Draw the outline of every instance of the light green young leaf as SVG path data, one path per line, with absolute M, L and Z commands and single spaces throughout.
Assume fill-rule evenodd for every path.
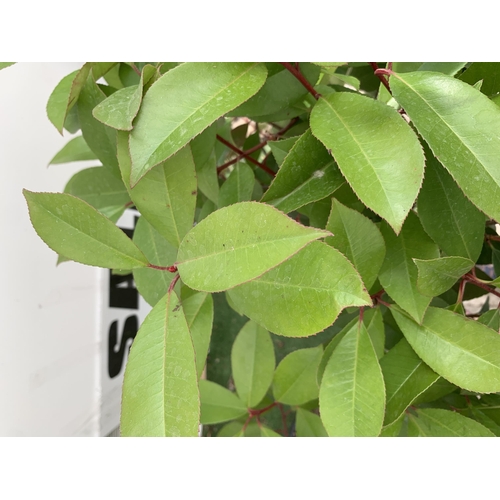
M 426 154 L 426 169 L 425 178 L 417 202 L 419 218 L 425 230 L 432 239 L 450 256 L 455 255 L 470 259 L 475 262 L 481 253 L 484 234 L 484 216 L 464 195 L 453 179 L 424 144 L 424 150 Z
M 134 230 L 133 241 L 144 254 L 150 263 L 159 266 L 165 267 L 174 264 L 177 253 L 177 249 L 168 243 L 147 221 L 144 217 L 140 217 Z M 137 288 L 139 292 L 150 305 L 154 306 L 167 292 L 174 275 L 175 274 L 169 272 L 151 268 L 141 268 L 133 270 L 134 280 Z
M 329 436 L 362 436 L 366 437 L 379 435 L 383 424 L 385 405 L 385 388 L 381 368 L 364 324 L 358 322 L 344 337 L 334 351 L 325 369 L 320 388 L 319 399 L 321 419 Z
M 344 183 L 344 179 L 330 154 L 326 150 L 322 144 L 312 135 L 311 131 L 307 130 L 295 143 L 284 160 L 275 178 L 263 197 L 261 201 L 271 204 L 283 212 L 288 213 L 307 204 L 324 198 L 336 190 Z
M 268 146 L 269 146 L 278 166 L 281 166 L 285 158 L 293 146 L 297 141 L 300 137 L 290 137 L 290 138 L 273 141 L 268 141 Z
M 261 64 L 249 63 L 192 63 L 188 62 L 173 68 L 154 83 L 145 96 L 129 141 L 132 161 L 131 185 L 135 185 L 146 172 L 161 162 L 165 161 L 216 120 L 255 94 L 264 84 L 267 74 L 265 66 Z M 190 86 L 184 85 L 187 80 Z
M 299 407 L 296 413 L 296 437 L 329 437 L 323 425 L 319 416 L 311 412 L 305 410 Z
M 204 292 L 196 292 L 186 298 L 182 296 L 182 305 L 193 342 L 196 358 L 196 366 L 198 379 L 202 374 L 204 369 L 209 348 L 213 324 L 214 310 L 212 295 Z
M 421 321 L 431 299 L 418 291 L 417 284 L 418 270 L 412 258 L 430 259 L 439 258 L 439 250 L 437 246 L 427 235 L 423 229 L 417 216 L 414 212 L 410 212 L 401 232 L 398 237 L 386 224 L 381 224 L 381 230 L 386 246 L 386 256 L 379 274 L 379 280 L 385 290 L 394 301 L 418 321 Z
M 245 163 L 239 162 L 235 167 L 220 189 L 218 201 L 219 208 L 221 208 L 240 202 L 251 200 L 255 182 L 255 176 L 252 169 Z
M 332 199 L 332 209 L 325 229 L 331 231 L 334 236 L 325 239 L 326 243 L 336 248 L 350 260 L 358 271 L 367 289 L 373 285 L 384 260 L 386 250 L 384 240 L 377 226 L 370 220 L 356 211 L 343 206 L 337 199 Z
M 494 437 L 495 435 L 488 429 L 478 422 L 452 411 L 441 409 L 425 408 L 427 409 L 418 409 L 415 414 L 409 414 L 408 437 Z
M 177 296 L 173 291 L 165 295 L 147 316 L 132 345 L 124 376 L 120 429 L 123 436 L 154 436 L 185 437 L 198 435 L 199 417 L 199 398 L 193 346 L 184 314 Z
M 394 74 L 390 81 L 394 96 L 410 117 L 417 130 L 428 143 L 434 154 L 450 173 L 468 198 L 481 210 L 493 219 L 500 220 L 500 206 L 497 202 L 500 195 L 500 172 L 496 159 L 500 154 L 500 108 L 483 94 L 469 85 L 459 80 L 439 73 L 427 72 Z
M 364 204 L 387 221 L 398 234 L 404 221 L 416 198 L 423 178 L 424 158 L 420 144 L 415 133 L 394 109 L 370 98 L 355 93 L 339 92 L 320 99 L 311 112 L 311 131 L 331 151 L 343 175 Z
M 328 232 L 302 226 L 274 208 L 267 205 L 254 202 L 242 202 L 221 209 L 211 214 L 193 228 L 186 236 L 180 245 L 177 265 L 183 282 L 191 288 L 202 291 L 212 292 L 223 291 L 250 280 L 257 278 L 293 255 L 310 242 L 330 234 Z
M 23 189 L 24 195 L 28 204 L 31 221 L 38 235 L 54 251 L 70 259 L 84 264 L 107 268 L 128 269 L 147 266 L 148 262 L 146 258 L 133 242 L 112 222 L 87 203 L 69 194 L 55 193 L 34 193 Z
M 489 328 L 479 323 L 444 309 L 429 307 L 420 326 L 402 310 L 396 306 L 391 306 L 391 312 L 410 345 L 421 359 L 432 369 L 450 382 L 466 390 L 482 393 L 500 392 L 500 336 Z
M 61 164 L 78 161 L 92 160 L 97 159 L 96 155 L 91 151 L 84 139 L 83 136 L 79 136 L 70 140 L 52 159 L 49 163 L 49 165 L 57 164 Z
M 445 257 L 429 260 L 413 259 L 418 269 L 417 289 L 424 295 L 432 297 L 442 294 L 454 285 L 456 281 L 474 266 L 474 262 L 469 259 L 455 256 Z
M 318 367 L 322 357 L 323 351 L 322 345 L 313 348 L 299 349 L 287 355 L 280 363 L 276 369 L 273 381 L 273 393 L 276 401 L 289 405 L 300 405 L 317 398 L 319 390 L 316 376 Z
M 424 392 L 441 377 L 425 364 L 416 354 L 405 339 L 403 339 L 394 347 L 380 360 L 380 364 L 384 378 L 386 390 L 386 410 L 385 414 L 384 425 L 388 426 L 397 420 L 403 415 L 406 408 L 412 404 L 418 396 Z
M 231 289 L 228 293 L 238 309 L 250 318 L 271 332 L 284 336 L 301 337 L 312 335 L 330 326 L 345 307 L 371 305 L 371 300 L 362 283 L 359 275 L 350 262 L 338 251 L 321 242 L 313 242 L 289 259 L 259 278 Z
M 248 408 L 252 408 L 258 405 L 266 394 L 273 380 L 275 365 L 275 357 L 273 344 L 269 332 L 250 320 L 244 326 L 237 335 L 232 348 L 231 355 L 232 374 L 238 395 Z
M 199 383 L 201 406 L 201 424 L 211 424 L 223 422 L 241 417 L 247 413 L 247 409 L 244 403 L 239 399 L 237 395 L 231 392 L 227 389 L 213 382 L 206 380 L 200 380 Z

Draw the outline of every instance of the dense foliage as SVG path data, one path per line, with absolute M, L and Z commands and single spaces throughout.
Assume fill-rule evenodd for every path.
M 59 82 L 46 105 L 49 119 L 59 131 L 81 132 L 52 159 L 52 164 L 94 159 L 102 164 L 76 173 L 61 193 L 25 193 L 33 226 L 41 238 L 64 259 L 132 274 L 139 292 L 152 307 L 130 350 L 123 387 L 121 434 L 128 436 L 197 436 L 201 422 L 206 436 L 500 436 L 500 313 L 486 301 L 478 314 L 463 302 L 492 292 L 488 297 L 500 296 L 500 237 L 495 230 L 500 212 L 500 63 L 88 63 Z M 129 206 L 141 214 L 132 240 L 114 224 Z

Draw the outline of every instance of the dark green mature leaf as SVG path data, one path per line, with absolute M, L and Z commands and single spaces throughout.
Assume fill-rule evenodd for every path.
M 297 408 L 296 419 L 296 437 L 328 437 L 328 435 L 319 416 L 311 412 L 305 410 L 301 408 Z
M 381 368 L 364 324 L 357 322 L 344 337 L 334 351 L 326 367 L 320 387 L 319 398 L 321 420 L 330 436 L 378 436 L 382 428 L 385 405 L 385 389 Z
M 380 360 L 385 354 L 385 331 L 383 319 L 381 311 L 379 307 L 370 309 L 364 311 L 363 321 L 373 346 L 378 359 Z
M 72 195 L 85 201 L 114 222 L 116 222 L 124 212 L 127 205 L 130 201 L 128 193 L 122 181 L 107 169 L 103 167 L 92 167 L 81 171 L 75 174 L 68 182 L 65 188 L 64 192 Z
M 56 164 L 61 164 L 78 161 L 92 160 L 97 159 L 96 155 L 91 151 L 84 139 L 83 136 L 79 136 L 70 140 L 52 159 L 49 163 L 49 165 Z
M 252 63 L 185 63 L 169 71 L 153 84 L 145 96 L 129 141 L 132 163 L 131 184 L 135 185 L 146 172 L 175 153 L 216 120 L 255 94 L 264 84 L 267 73 L 265 65 Z
M 290 137 L 290 138 L 273 141 L 268 141 L 268 144 L 275 159 L 277 164 L 281 166 L 285 158 L 293 146 L 297 141 L 300 137 Z
M 210 424 L 223 422 L 241 417 L 247 413 L 247 409 L 244 403 L 239 399 L 237 395 L 231 392 L 227 389 L 213 382 L 206 380 L 200 380 L 199 385 L 201 405 L 201 424 Z
M 313 242 L 285 262 L 258 278 L 229 290 L 228 294 L 240 311 L 270 331 L 280 335 L 295 337 L 302 337 L 314 334 L 324 329 L 333 323 L 343 308 L 350 306 L 360 306 L 371 305 L 371 300 L 365 289 L 357 272 L 343 255 L 335 249 L 320 242 Z
M 367 289 L 371 288 L 377 277 L 385 256 L 385 245 L 384 240 L 378 228 L 373 222 L 356 211 L 348 208 L 335 199 L 332 199 L 332 208 L 326 228 L 335 236 L 324 239 L 326 243 L 336 248 L 350 260 L 358 271 Z
M 384 237 L 386 245 L 386 256 L 379 274 L 379 280 L 385 290 L 394 301 L 418 321 L 421 321 L 431 298 L 420 293 L 417 288 L 417 282 L 418 272 L 412 258 L 431 259 L 439 257 L 439 250 L 437 246 L 427 235 L 423 229 L 417 216 L 414 212 L 410 212 L 401 232 L 398 237 L 386 224 L 381 224 L 381 231 Z
M 290 405 L 300 405 L 305 403 L 318 397 L 319 390 L 316 376 L 318 367 L 322 357 L 323 351 L 323 347 L 320 345 L 314 348 L 300 349 L 295 351 L 286 356 L 280 363 L 276 369 L 273 381 L 273 393 L 276 401 Z
M 469 85 L 459 80 L 439 73 L 425 72 L 413 72 L 391 76 L 391 87 L 394 97 L 404 108 L 418 131 L 427 142 L 438 160 L 444 165 L 470 200 L 481 210 L 493 219 L 500 220 L 500 206 L 497 202 L 500 195 L 500 171 L 496 160 L 500 153 L 500 108 L 483 94 Z
M 495 435 L 488 429 L 476 421 L 463 416 L 456 412 L 440 409 L 427 408 L 417 410 L 415 415 L 409 413 L 408 437 L 494 437 Z
M 421 293 L 432 297 L 440 295 L 453 286 L 459 278 L 467 272 L 474 266 L 474 262 L 467 258 L 451 256 L 453 257 L 446 257 L 429 260 L 413 259 L 418 269 L 417 288 Z
M 329 235 L 328 232 L 302 226 L 274 208 L 267 205 L 254 202 L 243 202 L 223 208 L 209 215 L 189 232 L 180 245 L 177 265 L 183 282 L 193 289 L 210 292 L 222 291 L 258 277 L 287 259 L 313 240 Z
M 342 173 L 363 203 L 386 220 L 398 234 L 417 196 L 423 178 L 424 160 L 421 146 L 414 132 L 395 110 L 379 102 L 359 94 L 339 92 L 320 99 L 311 112 L 311 131 L 331 151 Z
M 417 355 L 406 340 L 404 338 L 380 360 L 380 364 L 384 377 L 386 392 L 386 409 L 384 425 L 387 426 L 398 420 L 404 412 L 416 399 L 421 394 L 436 382 L 441 377 L 425 364 Z
M 474 62 L 465 72 L 460 75 L 459 79 L 471 85 L 473 85 L 482 80 L 481 91 L 484 95 L 491 96 L 500 92 L 500 62 Z
M 260 201 L 271 204 L 286 213 L 290 212 L 307 204 L 321 199 L 329 195 L 337 189 L 344 183 L 344 179 L 331 156 L 324 147 L 312 134 L 309 129 L 297 140 L 283 162 L 277 175 Z
M 419 217 L 425 230 L 438 245 L 450 256 L 455 255 L 470 259 L 475 262 L 479 256 L 482 246 L 484 231 L 484 215 L 468 200 L 447 171 L 441 165 L 425 144 L 424 149 L 426 156 L 426 172 L 424 181 L 417 201 Z
M 227 179 L 222 186 L 219 193 L 218 203 L 220 208 L 240 202 L 251 200 L 255 182 L 255 176 L 252 169 L 245 163 L 240 162 L 235 167 Z
M 124 376 L 120 429 L 123 436 L 197 436 L 199 421 L 199 397 L 193 346 L 181 304 L 174 291 L 165 295 L 147 316 L 132 345 Z
M 237 392 L 241 400 L 250 408 L 257 406 L 265 396 L 272 382 L 275 368 L 275 359 L 274 350 L 271 338 L 267 331 L 252 321 L 248 321 L 239 333 L 233 345 L 231 356 L 231 360 L 233 377 Z
M 133 242 L 112 222 L 87 203 L 69 194 L 55 193 L 34 193 L 23 189 L 24 195 L 28 204 L 31 221 L 38 235 L 48 246 L 58 253 L 70 259 L 84 264 L 107 268 L 128 269 L 147 266 L 148 262 L 146 258 Z
M 499 333 L 500 325 L 500 309 L 493 309 L 495 310 L 490 310 L 481 315 L 477 320 L 478 322 L 487 326 Z
M 150 263 L 159 266 L 165 267 L 173 264 L 177 254 L 177 249 L 165 240 L 148 222 L 143 216 L 138 221 L 134 230 L 133 241 L 144 254 Z M 174 275 L 170 272 L 149 268 L 142 268 L 133 270 L 134 280 L 137 288 L 139 292 L 150 305 L 154 306 L 167 292 Z
M 409 343 L 421 359 L 433 370 L 452 383 L 466 390 L 482 393 L 500 392 L 500 336 L 488 327 L 447 310 L 438 308 L 430 307 L 424 317 L 421 326 L 417 323 L 404 312 L 396 306 L 392 306 L 390 310 Z

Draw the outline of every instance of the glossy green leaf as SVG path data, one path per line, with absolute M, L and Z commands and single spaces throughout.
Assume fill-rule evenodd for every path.
M 69 194 L 56 193 L 34 193 L 23 189 L 24 195 L 28 204 L 31 221 L 38 235 L 48 246 L 58 253 L 70 259 L 84 264 L 107 268 L 128 269 L 147 266 L 148 262 L 146 258 L 133 242 L 112 222 L 87 203 Z
M 364 324 L 357 322 L 344 337 L 334 351 L 326 367 L 320 387 L 319 398 L 321 420 L 330 436 L 378 436 L 382 428 L 385 405 L 385 391 L 382 373 L 376 354 Z
M 210 292 L 222 291 L 258 277 L 290 257 L 310 242 L 330 234 L 328 232 L 302 226 L 274 208 L 267 205 L 254 202 L 243 202 L 223 208 L 211 214 L 193 228 L 186 236 L 180 245 L 177 265 L 183 282 L 192 289 Z
M 232 348 L 231 357 L 232 373 L 237 392 L 241 400 L 250 408 L 257 406 L 265 396 L 273 380 L 275 365 L 275 358 L 273 344 L 269 333 L 264 329 L 252 321 L 248 321 L 238 334 Z
M 142 98 L 142 85 L 140 84 L 118 90 L 100 103 L 94 108 L 92 113 L 94 117 L 102 123 L 114 129 L 130 131 L 133 128 L 132 123 L 139 110 Z
M 285 159 L 271 185 L 264 195 L 261 201 L 271 204 L 283 212 L 288 213 L 307 204 L 321 199 L 329 195 L 337 189 L 344 183 L 344 179 L 331 156 L 322 145 L 312 134 L 309 129 L 297 140 Z
M 429 71 L 443 73 L 447 75 L 454 76 L 460 69 L 464 68 L 467 63 L 463 62 L 426 62 L 419 65 L 418 71 Z M 397 72 L 398 71 L 396 68 L 392 68 Z
M 110 170 L 103 167 L 92 167 L 81 171 L 75 174 L 68 182 L 64 190 L 65 193 L 70 194 L 85 201 L 115 223 L 124 212 L 130 200 L 128 193 L 121 179 L 117 178 Z
M 284 404 L 291 405 L 300 405 L 317 398 L 319 390 L 316 376 L 318 367 L 322 357 L 323 351 L 322 345 L 313 348 L 299 349 L 286 356 L 279 364 L 275 371 L 272 388 L 275 400 Z
M 489 328 L 477 322 L 443 309 L 430 307 L 425 315 L 421 325 L 412 320 L 407 314 L 396 306 L 391 306 L 391 312 L 412 348 L 427 365 L 448 381 L 466 390 L 482 393 L 500 392 L 500 336 Z
M 424 149 L 426 156 L 426 169 L 425 178 L 417 202 L 419 218 L 425 230 L 432 239 L 450 256 L 459 256 L 470 259 L 475 262 L 479 256 L 482 247 L 484 231 L 484 215 L 468 200 L 447 171 L 441 165 L 425 144 Z
M 96 155 L 91 151 L 84 139 L 83 136 L 79 136 L 70 140 L 52 159 L 49 163 L 49 165 L 57 164 L 61 164 L 78 161 L 92 160 L 97 159 Z
M 296 417 L 296 437 L 329 437 L 323 425 L 319 416 L 311 412 L 305 410 L 301 408 L 297 408 Z
M 402 339 L 399 343 L 388 352 L 380 361 L 380 365 L 383 373 L 386 390 L 386 410 L 384 422 L 385 426 L 389 425 L 398 420 L 404 412 L 416 399 L 421 394 L 437 381 L 440 377 L 420 359 L 405 339 Z
M 147 221 L 144 217 L 140 217 L 134 230 L 133 241 L 144 254 L 150 263 L 155 265 L 164 267 L 172 265 L 175 260 L 178 250 L 165 240 Z M 174 275 L 175 274 L 169 272 L 151 268 L 140 268 L 133 271 L 135 284 L 142 297 L 153 307 L 167 292 Z
M 443 164 L 470 200 L 481 210 L 493 219 L 500 220 L 500 206 L 497 202 L 500 195 L 500 172 L 496 159 L 500 154 L 500 108 L 483 94 L 469 85 L 459 80 L 442 74 L 429 72 L 416 72 L 391 76 L 390 82 L 394 97 L 404 108 L 418 131 L 427 142 L 438 160 Z
M 455 256 L 445 257 L 429 260 L 413 259 L 418 269 L 417 288 L 421 293 L 432 297 L 440 295 L 452 287 L 457 281 L 462 276 L 474 266 L 474 262 L 469 259 Z
M 417 216 L 414 212 L 410 212 L 399 236 L 395 235 L 393 231 L 385 224 L 381 224 L 381 230 L 386 246 L 386 256 L 379 274 L 379 280 L 385 290 L 394 301 L 418 321 L 421 321 L 431 299 L 418 291 L 417 286 L 418 269 L 412 258 L 430 259 L 439 258 L 439 250 L 437 246 L 427 235 L 423 229 Z
M 199 383 L 201 406 L 201 424 L 211 424 L 223 422 L 241 417 L 247 413 L 247 409 L 244 403 L 238 397 L 238 396 L 227 389 L 213 382 L 206 380 L 200 380 Z
M 500 62 L 473 62 L 465 72 L 461 74 L 459 79 L 471 85 L 473 85 L 482 80 L 481 92 L 489 96 L 491 96 L 500 92 Z
M 423 178 L 424 160 L 422 149 L 415 133 L 395 110 L 379 102 L 359 94 L 339 92 L 320 99 L 311 112 L 311 131 L 330 150 L 344 176 L 363 203 L 386 220 L 398 234 L 417 196 Z
M 288 260 L 259 278 L 231 289 L 228 293 L 238 309 L 250 318 L 271 332 L 281 335 L 293 337 L 302 337 L 312 335 L 330 326 L 345 307 L 371 305 L 371 300 L 365 289 L 357 272 L 343 255 L 333 248 L 319 242 L 313 242 Z
M 376 279 L 385 257 L 385 245 L 384 240 L 377 226 L 370 220 L 356 211 L 343 206 L 337 199 L 332 199 L 332 209 L 326 227 L 335 236 L 324 239 L 326 243 L 336 248 L 348 258 L 358 271 L 367 289 L 372 286 Z
M 409 413 L 409 418 L 408 433 L 409 437 L 494 437 L 495 435 L 488 429 L 476 421 L 463 416 L 456 412 L 440 409 L 425 408 L 427 409 L 420 409 L 414 414 Z
M 120 428 L 122 436 L 197 436 L 199 423 L 199 397 L 193 347 L 183 310 L 175 292 L 167 293 L 149 313 L 134 340 L 129 356 L 124 377 Z
M 252 169 L 245 163 L 239 162 L 234 168 L 220 189 L 218 201 L 219 208 L 221 208 L 240 202 L 251 200 L 255 182 L 255 177 Z
M 268 141 L 268 145 L 277 163 L 280 167 L 285 158 L 293 146 L 297 141 L 300 137 L 290 137 L 290 138 L 273 141 Z
M 213 324 L 214 311 L 212 295 L 204 292 L 196 292 L 186 298 L 182 297 L 182 305 L 193 342 L 196 358 L 196 364 L 198 379 L 202 375 L 206 362 L 207 355 L 209 348 Z
M 130 150 L 132 162 L 131 184 L 135 185 L 146 172 L 175 153 L 216 120 L 255 94 L 264 84 L 267 73 L 265 65 L 252 63 L 184 63 L 169 71 L 155 82 L 144 97 L 134 128 L 130 136 Z M 184 85 L 189 80 L 189 86 Z

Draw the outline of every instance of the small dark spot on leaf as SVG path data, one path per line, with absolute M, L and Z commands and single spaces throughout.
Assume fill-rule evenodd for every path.
M 173 310 L 173 312 L 175 312 L 179 310 L 181 306 L 180 302 L 179 304 L 177 304 Z
M 194 189 L 191 193 L 192 195 L 196 195 L 197 193 L 196 189 L 195 191 Z

